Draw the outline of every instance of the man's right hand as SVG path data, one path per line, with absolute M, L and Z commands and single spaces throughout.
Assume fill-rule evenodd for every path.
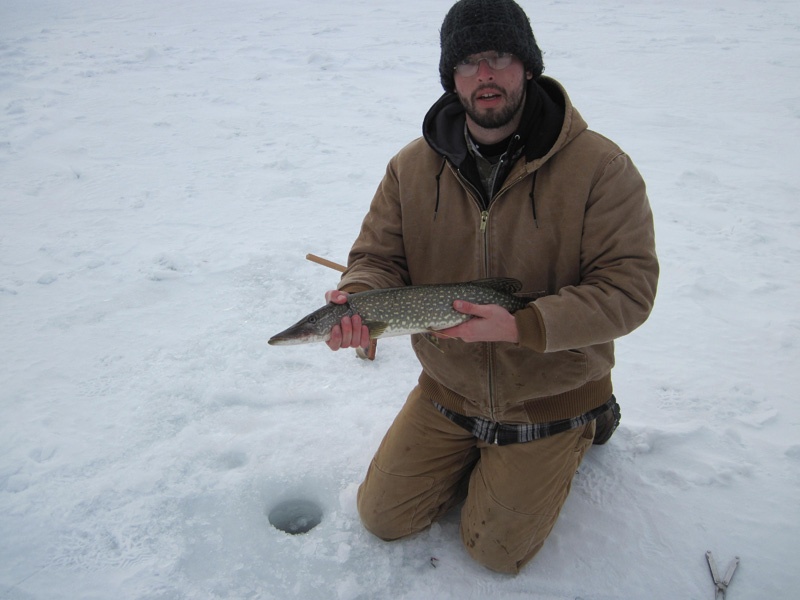
M 326 343 L 330 349 L 336 351 L 343 348 L 361 348 L 365 350 L 369 349 L 370 341 L 368 326 L 362 324 L 360 316 L 356 314 L 351 317 L 343 317 L 339 325 L 336 325 L 332 328 L 330 338 Z M 331 290 L 325 293 L 325 301 L 337 304 L 343 304 L 347 302 L 348 294 L 338 290 Z

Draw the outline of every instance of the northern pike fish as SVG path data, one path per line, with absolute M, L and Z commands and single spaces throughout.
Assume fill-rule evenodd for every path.
M 431 284 L 372 290 L 350 294 L 346 303 L 340 304 L 329 303 L 308 315 L 287 329 L 269 339 L 269 345 L 290 345 L 326 341 L 330 338 L 331 330 L 343 317 L 358 314 L 368 328 L 372 339 L 418 333 L 427 333 L 455 326 L 473 318 L 453 309 L 453 301 L 462 300 L 475 304 L 498 304 L 512 313 L 526 306 L 534 298 L 517 295 L 522 286 L 520 281 L 510 278 L 492 278 L 452 284 Z

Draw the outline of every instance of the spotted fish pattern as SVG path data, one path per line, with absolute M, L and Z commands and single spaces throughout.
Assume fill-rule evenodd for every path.
M 358 314 L 369 329 L 371 339 L 428 332 L 449 328 L 464 322 L 473 317 L 455 311 L 452 306 L 455 300 L 463 300 L 475 304 L 498 304 L 512 313 L 526 306 L 533 298 L 518 295 L 523 284 L 514 278 L 492 278 L 454 284 L 432 284 L 373 290 L 350 294 L 346 304 L 330 303 L 311 313 L 284 331 L 273 336 L 268 343 L 272 345 L 302 344 L 329 340 L 332 328 L 344 317 Z

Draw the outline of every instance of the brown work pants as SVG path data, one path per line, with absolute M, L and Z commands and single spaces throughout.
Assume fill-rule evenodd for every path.
M 478 562 L 495 571 L 516 574 L 540 549 L 552 529 L 569 492 L 572 479 L 586 451 L 592 443 L 595 423 L 531 442 L 499 446 L 480 441 L 441 414 L 417 387 L 412 392 L 384 438 L 371 463 L 364 481 L 358 490 L 358 509 L 365 527 L 379 538 L 393 540 L 421 531 L 452 507 L 465 500 L 461 513 L 461 538 L 469 554 Z

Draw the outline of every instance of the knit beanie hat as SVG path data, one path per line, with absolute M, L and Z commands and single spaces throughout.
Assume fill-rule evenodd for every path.
M 458 62 L 470 55 L 483 52 L 492 51 L 512 53 L 522 61 L 526 70 L 532 72 L 534 78 L 540 77 L 544 69 L 541 51 L 536 42 L 528 18 L 520 6 L 512 0 L 460 0 L 451 7 L 444 20 L 440 32 L 441 54 L 439 69 L 441 82 L 446 91 L 453 91 L 455 87 L 453 71 Z

